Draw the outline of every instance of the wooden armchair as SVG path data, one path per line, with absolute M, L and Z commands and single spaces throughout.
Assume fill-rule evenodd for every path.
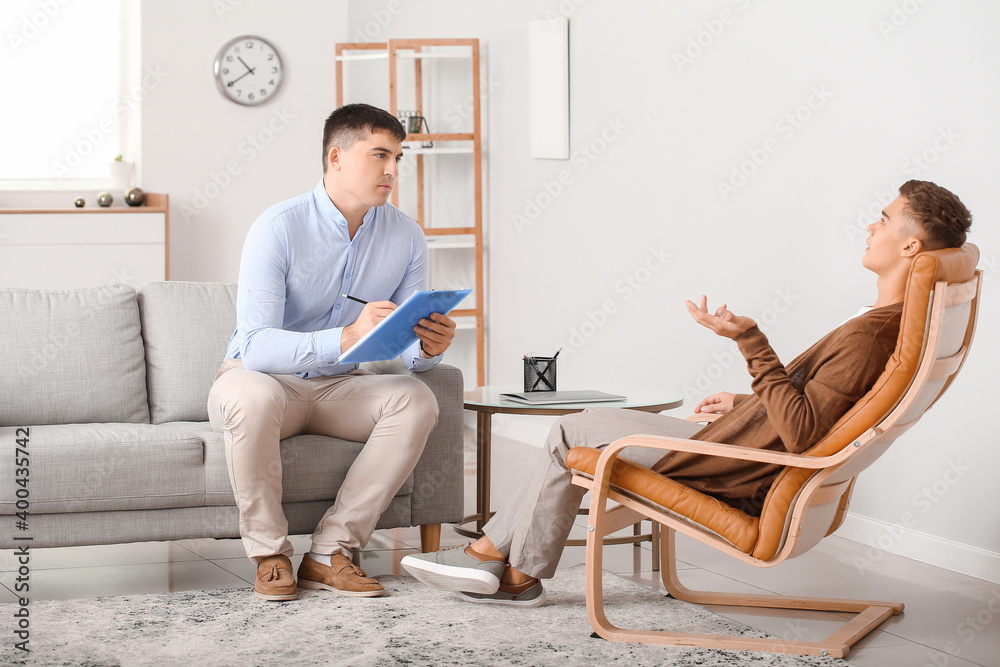
M 675 530 L 685 534 L 735 558 L 760 567 L 771 567 L 807 551 L 842 524 L 857 475 L 879 457 L 897 437 L 909 429 L 949 386 L 965 360 L 975 329 L 982 275 L 977 269 L 979 250 L 969 243 L 962 247 L 922 253 L 915 260 L 908 278 L 897 348 L 873 388 L 845 414 L 815 446 L 802 455 L 682 439 L 639 435 L 618 440 L 603 450 L 573 448 L 566 459 L 574 474 L 573 483 L 592 491 L 587 540 L 587 606 L 590 623 L 599 635 L 609 640 L 844 657 L 854 643 L 903 608 L 903 603 L 703 592 L 686 589 L 678 580 L 675 558 Z M 754 607 L 851 612 L 857 615 L 821 642 L 813 642 L 622 629 L 609 622 L 603 610 L 602 573 L 602 537 L 647 517 L 661 524 L 661 574 L 665 588 L 677 599 L 696 603 Z M 751 516 L 617 455 L 627 446 L 641 446 L 784 465 L 766 497 L 760 517 Z

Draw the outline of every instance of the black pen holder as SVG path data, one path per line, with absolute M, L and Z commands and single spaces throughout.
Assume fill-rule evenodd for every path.
M 556 357 L 541 357 L 525 356 L 524 361 L 524 392 L 541 391 L 556 391 Z

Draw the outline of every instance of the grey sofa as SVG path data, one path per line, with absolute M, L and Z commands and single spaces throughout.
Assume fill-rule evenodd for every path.
M 238 515 L 228 476 L 222 437 L 207 423 L 207 396 L 235 325 L 235 286 L 217 283 L 158 282 L 136 289 L 123 285 L 67 291 L 0 288 L 0 516 L 0 548 L 65 546 L 208 537 L 238 537 Z M 420 525 L 424 551 L 436 549 L 441 523 L 460 521 L 463 509 L 462 378 L 460 370 L 444 364 L 415 375 L 432 389 L 440 402 L 439 421 L 415 470 L 380 519 L 379 528 Z M 311 533 L 322 514 L 332 504 L 348 468 L 363 444 L 317 435 L 300 435 L 281 441 L 283 503 L 291 534 Z M 364 365 L 375 373 L 411 373 L 398 361 Z M 21 528 L 15 515 L 27 505 L 26 528 Z M 16 541 L 14 537 L 31 537 L 31 542 Z

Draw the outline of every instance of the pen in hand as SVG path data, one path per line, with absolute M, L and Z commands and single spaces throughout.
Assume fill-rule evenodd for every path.
M 347 294 L 341 292 L 340 296 L 359 303 L 365 305 L 367 305 L 369 302 Z

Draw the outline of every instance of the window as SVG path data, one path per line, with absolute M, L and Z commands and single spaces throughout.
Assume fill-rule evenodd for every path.
M 0 152 L 0 181 L 7 187 L 22 187 L 43 182 L 50 187 L 78 185 L 85 179 L 108 179 L 108 165 L 121 151 L 124 123 L 132 109 L 122 103 L 123 78 L 120 63 L 124 41 L 122 30 L 122 4 L 130 0 L 88 0 L 82 3 L 65 0 L 4 0 L 0 15 L 5 44 L 0 49 L 0 64 L 5 86 L 4 104 L 0 105 L 0 131 L 3 137 Z

